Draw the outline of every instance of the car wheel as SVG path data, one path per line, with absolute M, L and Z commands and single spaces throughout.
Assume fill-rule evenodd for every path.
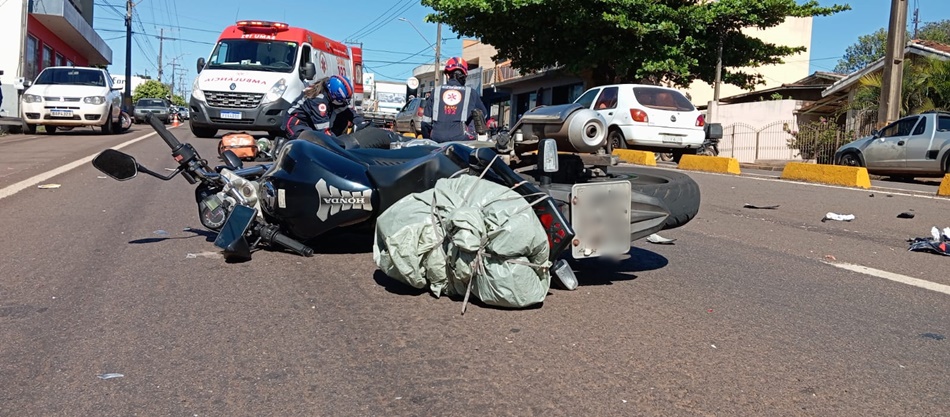
M 659 152 L 655 153 L 656 162 L 668 162 L 673 160 L 673 153 L 665 152 Z
M 411 123 L 410 121 L 410 126 L 409 133 L 410 133 L 416 137 L 420 136 L 419 135 L 414 122 L 413 120 Z
M 116 132 L 115 126 L 111 119 L 112 109 L 108 108 L 106 115 L 106 119 L 105 123 L 101 127 L 101 133 L 105 135 L 110 135 Z
M 56 126 L 46 125 L 44 125 L 44 128 L 46 132 L 46 134 L 50 135 L 55 134 L 57 130 Z
M 189 124 L 190 129 L 195 136 L 199 138 L 214 138 L 218 131 L 217 129 L 196 127 L 194 124 Z
M 611 153 L 615 149 L 626 149 L 626 144 L 625 139 L 621 131 L 617 129 L 611 129 L 608 134 L 607 140 L 608 152 Z
M 847 152 L 842 155 L 839 162 L 839 165 L 855 167 L 859 167 L 863 166 L 860 159 L 856 153 L 852 152 Z
M 27 133 L 32 135 L 37 133 L 37 125 L 33 124 L 26 124 L 24 130 Z

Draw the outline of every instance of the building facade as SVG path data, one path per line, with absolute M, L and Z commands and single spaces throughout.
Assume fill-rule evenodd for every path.
M 104 66 L 110 64 L 112 59 L 112 50 L 93 28 L 93 21 L 95 5 L 94 0 L 9 0 L 0 2 L 0 36 L 9 41 L 4 48 L 0 48 L 0 87 L 3 93 L 3 101 L 0 105 L 0 118 L 15 119 L 19 118 L 18 94 L 24 90 L 23 81 L 32 81 L 44 68 L 52 66 Z

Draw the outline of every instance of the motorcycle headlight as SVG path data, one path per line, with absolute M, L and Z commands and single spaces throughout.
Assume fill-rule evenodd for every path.
M 281 78 L 278 82 L 274 84 L 265 96 L 261 104 L 265 104 L 279 100 L 283 95 L 287 89 L 287 85 L 285 79 Z
M 196 78 L 193 84 L 192 89 L 192 94 L 191 94 L 194 99 L 201 101 L 206 101 L 205 96 L 202 90 L 198 88 L 198 79 Z
M 97 105 L 105 103 L 105 97 L 101 96 L 91 96 L 89 97 L 85 97 L 83 100 L 84 103 L 89 104 Z
M 28 94 L 24 94 L 23 97 L 23 101 L 26 103 L 36 103 L 41 102 L 43 101 L 42 97 L 38 95 Z

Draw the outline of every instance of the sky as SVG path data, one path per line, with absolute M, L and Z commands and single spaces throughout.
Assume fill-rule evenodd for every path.
M 377 79 L 403 81 L 409 77 L 414 67 L 434 61 L 434 52 L 431 47 L 436 37 L 436 24 L 424 22 L 425 16 L 432 11 L 415 0 L 308 1 L 304 0 L 259 1 L 233 0 L 226 3 L 208 0 L 140 0 L 134 8 L 132 74 L 146 74 L 156 79 L 158 63 L 159 34 L 162 30 L 167 39 L 162 42 L 164 81 L 172 74 L 175 64 L 184 77 L 184 82 L 189 88 L 197 74 L 196 62 L 199 57 L 208 57 L 221 30 L 241 19 L 272 20 L 306 28 L 332 39 L 363 43 L 365 70 L 376 74 Z M 847 48 L 861 36 L 888 25 L 890 0 L 818 0 L 823 5 L 850 4 L 852 10 L 826 17 L 814 17 L 810 61 L 811 71 L 832 70 Z M 125 53 L 124 0 L 95 0 L 94 27 L 114 52 L 110 73 L 125 74 Z M 920 23 L 950 19 L 950 0 L 909 0 L 911 17 L 915 8 L 919 8 Z M 450 27 L 444 26 L 442 33 L 442 59 L 461 54 L 461 42 Z M 400 16 L 410 22 L 399 21 Z
M 815 17 L 813 21 L 812 42 L 810 53 L 810 72 L 819 71 L 829 71 L 834 68 L 838 60 L 844 53 L 847 47 L 855 43 L 860 35 L 866 35 L 888 26 L 891 0 L 819 0 L 820 5 L 827 6 L 835 4 L 849 4 L 852 10 L 825 17 Z M 915 8 L 919 10 L 920 25 L 929 22 L 950 19 L 950 0 L 908 0 L 909 7 L 908 18 L 908 31 L 913 29 L 912 21 Z

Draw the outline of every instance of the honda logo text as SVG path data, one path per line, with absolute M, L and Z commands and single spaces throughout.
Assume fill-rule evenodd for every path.
M 373 211 L 371 199 L 372 190 L 356 191 L 343 191 L 333 186 L 328 185 L 324 179 L 320 179 L 316 185 L 316 189 L 321 198 L 317 216 L 321 221 L 325 221 L 331 216 L 343 211 L 356 210 L 369 211 Z

